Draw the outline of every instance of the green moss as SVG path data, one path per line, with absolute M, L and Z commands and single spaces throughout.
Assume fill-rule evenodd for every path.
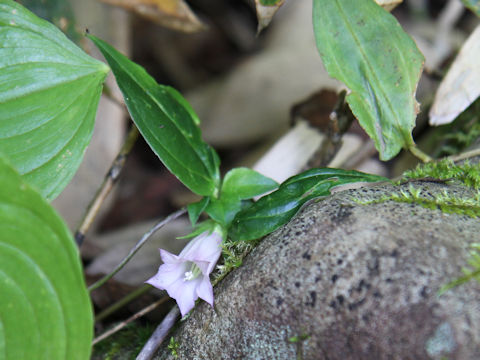
M 302 335 L 293 336 L 288 339 L 288 342 L 293 343 L 303 342 L 304 341 L 309 339 L 310 337 L 310 335 L 306 334 L 300 334 Z
M 151 325 L 135 322 L 128 325 L 123 329 L 117 333 L 95 345 L 93 351 L 92 360 L 113 360 L 134 359 L 153 332 L 154 328 Z
M 454 163 L 448 159 L 419 165 L 413 170 L 409 170 L 403 174 L 401 182 L 409 181 L 413 179 L 422 179 L 429 178 L 450 181 L 456 181 L 460 182 L 466 186 L 476 189 L 480 189 L 480 163 L 472 165 L 467 161 L 460 165 Z
M 438 158 L 457 154 L 463 151 L 472 145 L 480 136 L 480 123 L 479 119 L 480 109 L 480 99 L 478 99 L 457 117 L 453 123 L 437 127 L 435 129 L 430 135 L 431 142 L 435 145 L 436 149 L 433 153 L 434 157 Z
M 465 215 L 476 218 L 476 217 L 480 217 L 480 190 L 472 197 L 458 197 L 458 194 L 452 194 L 445 190 L 439 194 L 433 195 L 419 188 L 417 188 L 412 185 L 411 184 L 408 190 L 401 190 L 375 200 L 357 201 L 355 202 L 365 205 L 376 203 L 382 203 L 386 201 L 393 201 L 401 203 L 418 204 L 429 209 L 438 209 L 445 213 Z
M 170 340 L 168 347 L 168 348 L 171 352 L 172 356 L 176 359 L 178 358 L 178 351 L 179 343 L 173 338 L 175 337 L 171 337 Z
M 439 290 L 439 294 L 443 294 L 446 291 L 474 279 L 480 282 L 480 243 L 475 243 L 470 245 L 472 249 L 470 253 L 470 257 L 468 263 L 470 267 L 462 269 L 464 276 L 458 278 L 445 285 Z
M 256 240 L 247 242 L 239 241 L 235 242 L 228 238 L 222 245 L 222 251 L 223 259 L 222 263 L 217 266 L 212 276 L 212 281 L 213 287 L 221 280 L 230 272 L 235 269 L 241 266 L 244 257 L 259 243 L 261 239 Z

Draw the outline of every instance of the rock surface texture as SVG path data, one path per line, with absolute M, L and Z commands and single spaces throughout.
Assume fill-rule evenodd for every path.
M 227 276 L 215 289 L 215 310 L 202 301 L 172 335 L 178 344 L 178 359 L 322 359 L 335 360 L 364 359 L 457 359 L 466 360 L 480 359 L 480 284 L 473 281 L 438 296 L 437 292 L 441 286 L 460 276 L 469 256 L 469 244 L 480 241 L 480 219 L 428 209 L 419 205 L 387 201 L 365 205 L 359 204 L 413 186 L 421 189 L 424 196 L 435 196 L 443 191 L 465 197 L 473 196 L 467 188 L 428 182 L 416 182 L 395 188 L 388 185 L 339 192 L 324 200 L 310 203 L 288 224 L 267 237 L 244 260 L 243 265 Z M 165 343 L 154 359 L 174 359 Z

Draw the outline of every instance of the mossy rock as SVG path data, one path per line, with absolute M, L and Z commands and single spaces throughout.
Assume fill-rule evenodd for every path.
M 416 193 L 435 198 L 446 192 L 458 198 L 467 199 L 476 196 L 476 191 L 460 185 L 418 181 L 398 186 L 385 185 L 339 192 L 324 200 L 308 204 L 290 223 L 268 236 L 245 258 L 242 266 L 231 273 L 215 287 L 215 309 L 202 301 L 172 335 L 177 344 L 178 359 L 327 359 L 331 360 L 366 359 L 477 359 L 480 352 L 480 283 L 473 281 L 450 290 L 439 297 L 438 291 L 442 286 L 459 277 L 469 257 L 469 245 L 480 240 L 480 220 L 474 216 L 457 213 L 448 213 L 436 208 L 427 208 L 414 202 L 409 203 L 387 200 L 390 196 L 415 189 Z M 155 359 L 175 359 L 164 342 Z

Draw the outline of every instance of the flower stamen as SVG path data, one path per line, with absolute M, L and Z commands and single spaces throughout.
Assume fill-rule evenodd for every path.
M 194 279 L 198 277 L 201 273 L 201 269 L 198 267 L 196 263 L 192 262 L 191 261 L 191 266 L 189 271 L 185 272 L 183 281 L 189 281 Z

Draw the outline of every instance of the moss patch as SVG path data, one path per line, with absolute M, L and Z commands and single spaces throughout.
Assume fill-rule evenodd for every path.
M 480 189 L 480 163 L 475 164 L 471 164 L 467 161 L 460 165 L 455 164 L 454 162 L 448 159 L 419 165 L 413 170 L 406 171 L 403 175 L 401 182 L 409 181 L 413 179 L 434 179 L 459 182 L 468 187 L 476 189 Z
M 92 360 L 113 360 L 134 359 L 154 331 L 154 327 L 152 325 L 135 322 L 130 324 L 117 333 L 95 345 L 93 351 Z

